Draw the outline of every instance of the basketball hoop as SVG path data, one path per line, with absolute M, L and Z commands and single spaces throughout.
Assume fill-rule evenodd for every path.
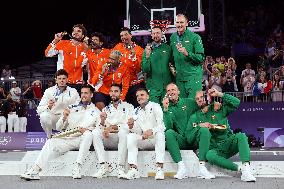
M 164 32 L 168 29 L 168 25 L 169 26 L 171 22 L 168 20 L 152 20 L 149 22 L 152 30 L 153 27 L 159 27 L 161 28 L 163 33 L 166 33 Z

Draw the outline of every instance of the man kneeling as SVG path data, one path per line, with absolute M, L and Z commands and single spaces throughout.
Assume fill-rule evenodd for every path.
M 163 112 L 159 104 L 153 102 L 149 102 L 149 92 L 145 89 L 138 89 L 136 93 L 137 99 L 140 106 L 135 109 L 134 112 L 133 118 L 129 119 L 128 124 L 129 128 L 132 133 L 129 133 L 127 137 L 128 161 L 130 169 L 126 175 L 125 179 L 132 179 L 139 178 L 140 176 L 137 166 L 138 148 L 143 149 L 151 149 L 155 146 L 156 159 L 157 165 L 157 169 L 155 179 L 158 180 L 163 180 L 164 178 L 163 166 L 165 153 L 165 137 L 164 132 L 165 128 L 163 120 Z
M 72 177 L 75 179 L 81 179 L 81 168 L 83 161 L 89 150 L 92 143 L 92 134 L 91 130 L 100 125 L 100 112 L 91 101 L 93 94 L 93 89 L 90 85 L 82 86 L 81 93 L 81 103 L 74 105 L 70 105 L 69 108 L 64 110 L 63 114 L 60 118 L 56 124 L 56 129 L 60 131 L 65 130 L 75 130 L 68 136 L 67 132 L 53 136 L 53 138 L 48 139 L 42 149 L 35 163 L 31 168 L 31 169 L 22 175 L 21 174 L 21 178 L 27 180 L 40 180 L 39 173 L 42 169 L 48 162 L 50 160 L 62 155 L 67 152 L 71 150 L 79 149 L 78 155 L 76 161 L 73 171 Z

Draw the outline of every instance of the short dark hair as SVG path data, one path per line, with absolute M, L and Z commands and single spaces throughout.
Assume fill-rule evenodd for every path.
M 136 92 L 136 95 L 138 91 L 145 91 L 149 96 L 149 91 L 145 88 L 138 88 Z
M 131 33 L 131 32 L 130 28 L 126 27 L 122 27 L 120 30 L 120 33 L 124 31 L 127 31 L 130 35 Z
M 85 84 L 83 85 L 82 85 L 81 89 L 85 88 L 89 88 L 91 93 L 94 93 L 94 88 L 89 84 Z
M 65 75 L 68 79 L 68 74 L 66 70 L 62 69 L 58 69 L 60 70 L 57 70 L 55 74 L 55 78 L 56 78 L 61 75 Z
M 91 33 L 90 37 L 93 38 L 91 37 L 95 37 L 94 36 L 99 38 L 99 41 L 103 43 L 104 45 L 106 42 L 106 40 L 103 34 L 99 32 L 94 32 L 92 33 Z
M 122 85 L 120 84 L 114 83 L 110 85 L 112 86 L 111 87 L 115 86 L 113 87 L 118 87 L 122 93 Z
M 151 33 L 153 29 L 157 29 L 156 28 L 161 30 L 162 31 L 163 31 L 161 27 L 159 26 L 154 26 L 153 28 L 152 26 Z
M 82 33 L 85 37 L 87 34 L 87 30 L 83 24 L 75 24 L 72 29 L 74 30 L 75 27 L 77 27 L 81 29 L 82 31 Z

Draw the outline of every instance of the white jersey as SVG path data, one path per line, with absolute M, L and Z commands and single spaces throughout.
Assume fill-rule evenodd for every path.
M 140 107 L 137 107 L 134 111 L 133 119 L 135 120 L 133 129 L 130 131 L 137 133 L 137 134 L 141 134 L 141 130 L 143 132 L 147 130 L 152 129 L 154 134 L 159 131 L 162 132 L 166 131 L 165 130 L 165 126 L 163 120 L 163 112 L 161 107 L 158 103 L 152 102 L 147 102 L 149 103 L 145 106 L 145 110 Z
M 75 129 L 79 127 L 85 128 L 89 130 L 93 130 L 95 127 L 99 126 L 101 121 L 100 118 L 100 110 L 92 103 L 91 103 L 85 107 L 84 107 L 82 103 L 81 102 L 77 104 L 69 106 L 70 111 L 69 115 L 65 121 L 63 121 L 63 114 L 60 118 L 56 124 L 56 130 L 60 131 L 64 129 L 69 130 Z M 79 136 L 74 134 L 74 135 L 69 136 L 72 137 Z
M 18 87 L 14 87 L 16 88 L 12 88 L 10 89 L 11 97 L 14 101 L 19 100 L 20 100 L 21 89 Z M 17 94 L 19 95 L 16 95 Z
M 71 87 L 67 86 L 66 90 L 61 93 L 57 85 L 54 86 L 49 88 L 45 90 L 44 94 L 37 108 L 37 113 L 39 114 L 45 111 L 48 111 L 56 115 L 58 115 L 62 114 L 64 109 L 68 107 L 69 105 L 74 104 L 78 104 L 80 101 L 80 97 L 76 89 Z M 48 107 L 48 101 L 52 99 L 55 100 L 55 104 L 54 107 L 52 107 L 51 111 Z
M 105 123 L 105 124 L 107 127 L 111 125 L 116 125 L 119 127 L 124 126 L 122 125 L 127 125 L 128 119 L 132 117 L 134 109 L 133 105 L 126 102 L 120 101 L 117 108 L 116 109 L 112 103 L 111 103 L 102 110 L 102 112 L 106 112 L 107 116 Z

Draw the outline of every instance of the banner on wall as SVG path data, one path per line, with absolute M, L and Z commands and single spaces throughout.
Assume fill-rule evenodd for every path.
M 25 133 L 0 133 L 0 150 L 25 150 L 26 144 L 26 138 L 27 134 Z
M 253 135 L 257 138 L 260 137 L 262 141 L 264 138 L 263 134 L 264 136 L 263 130 L 266 128 L 284 128 L 284 120 L 283 122 L 284 114 L 284 102 L 273 102 L 269 103 L 241 103 L 241 104 L 237 110 L 229 116 L 229 118 L 230 124 L 232 129 L 237 129 L 237 128 L 241 129 L 248 135 Z

